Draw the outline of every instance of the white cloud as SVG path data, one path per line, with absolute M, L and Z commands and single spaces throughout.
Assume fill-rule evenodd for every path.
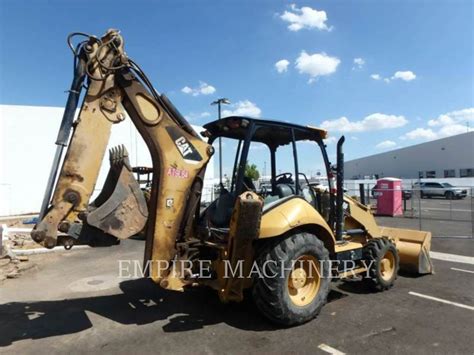
M 429 140 L 436 139 L 437 137 L 436 133 L 431 129 L 419 128 L 417 128 L 399 137 L 403 140 L 407 139 L 412 140 L 416 140 L 420 139 L 425 140 Z
M 442 126 L 446 126 L 455 124 L 462 123 L 474 122 L 474 107 L 465 109 L 454 111 L 440 115 L 438 118 L 434 119 L 428 121 L 428 125 L 432 127 Z
M 430 128 L 417 128 L 401 136 L 400 139 L 405 140 L 431 140 L 443 138 L 455 135 L 474 131 L 474 129 L 460 124 L 454 124 L 452 125 L 448 125 L 441 127 L 437 132 Z
M 208 95 L 212 94 L 216 91 L 215 87 L 206 83 L 201 81 L 198 87 L 194 88 L 192 88 L 188 86 L 183 87 L 181 90 L 183 93 L 193 95 L 191 96 Z
M 200 93 L 204 95 L 208 95 L 212 94 L 217 90 L 213 86 L 206 84 L 200 86 Z
M 393 141 L 389 140 L 385 140 L 377 144 L 376 147 L 378 149 L 386 149 L 395 147 L 397 144 Z
M 289 23 L 288 28 L 291 31 L 298 31 L 304 28 L 309 29 L 314 29 L 331 31 L 332 27 L 328 27 L 326 23 L 327 19 L 327 15 L 325 11 L 319 11 L 310 7 L 305 7 L 299 8 L 294 4 L 290 5 L 291 11 L 286 11 L 279 17 L 284 21 Z
M 394 74 L 391 78 L 385 77 L 387 78 L 383 78 L 381 75 L 377 74 L 372 74 L 370 77 L 375 80 L 382 80 L 382 78 L 385 83 L 389 83 L 392 80 L 396 80 L 411 81 L 415 79 L 416 77 L 415 73 L 411 71 L 398 71 L 394 73 Z
M 307 74 L 310 76 L 309 83 L 313 82 L 318 76 L 326 76 L 335 73 L 340 62 L 339 58 L 328 56 L 325 52 L 320 53 L 316 53 L 311 55 L 303 51 L 302 51 L 299 57 L 296 59 L 295 66 L 301 74 Z
M 453 124 L 455 125 L 450 125 L 442 127 L 438 132 L 437 134 L 439 138 L 441 138 L 459 134 L 465 133 L 469 131 L 473 131 L 473 129 L 464 125 L 458 124 Z
M 391 79 L 394 80 L 399 79 L 405 81 L 411 81 L 415 79 L 416 77 L 415 73 L 414 73 L 411 71 L 399 71 L 395 72 Z
M 181 91 L 186 94 L 191 94 L 193 91 L 193 89 L 189 88 L 191 87 L 186 86 L 182 88 Z
M 198 113 L 192 112 L 184 116 L 186 119 L 190 121 L 198 119 L 210 117 L 212 115 L 208 112 L 204 112 Z
M 244 101 L 239 101 L 231 105 L 231 110 L 223 110 L 222 117 L 234 116 L 245 116 L 257 118 L 261 116 L 261 109 L 255 104 L 248 100 L 242 100 Z
M 400 139 L 405 140 L 407 139 L 412 140 L 432 140 L 446 137 L 459 134 L 465 133 L 469 131 L 474 131 L 474 129 L 466 125 L 469 123 L 474 122 L 474 108 L 468 108 L 460 110 L 454 111 L 443 114 L 434 119 L 429 120 L 428 123 L 429 128 L 419 127 L 401 136 Z
M 335 143 L 337 139 L 335 138 L 337 137 L 328 137 L 330 138 L 324 139 L 324 143 L 328 145 L 331 144 Z
M 275 63 L 275 67 L 278 72 L 278 73 L 282 73 L 287 71 L 288 67 L 288 66 L 290 63 L 288 60 L 284 59 L 282 59 Z
M 387 129 L 391 129 L 401 127 L 408 123 L 407 119 L 403 116 L 388 115 L 380 113 L 374 113 L 359 121 L 351 121 L 345 117 L 341 117 L 337 119 L 324 121 L 321 125 L 322 128 L 330 131 L 349 132 L 358 132 L 373 131 Z
M 354 58 L 353 63 L 354 63 L 353 70 L 358 69 L 362 69 L 365 63 L 365 60 L 363 58 L 357 57 L 359 58 Z
M 451 125 L 455 123 L 455 121 L 448 115 L 440 115 L 438 118 L 434 119 L 428 121 L 428 126 L 432 127 L 441 126 Z

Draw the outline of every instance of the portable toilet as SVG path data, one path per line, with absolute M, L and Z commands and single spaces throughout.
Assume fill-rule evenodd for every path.
M 401 215 L 403 214 L 402 201 L 402 183 L 401 179 L 393 178 L 385 178 L 377 180 L 375 191 L 377 198 L 377 215 L 394 216 Z

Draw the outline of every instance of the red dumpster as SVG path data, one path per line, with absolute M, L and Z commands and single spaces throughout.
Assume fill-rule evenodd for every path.
M 377 215 L 395 216 L 403 214 L 402 203 L 402 193 L 401 180 L 396 178 L 385 178 L 377 180 L 377 184 L 374 190 L 377 197 Z

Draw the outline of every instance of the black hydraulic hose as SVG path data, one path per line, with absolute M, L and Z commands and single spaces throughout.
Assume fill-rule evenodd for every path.
M 68 144 L 70 132 L 72 128 L 74 118 L 80 97 L 81 91 L 84 83 L 86 72 L 86 62 L 81 52 L 76 61 L 75 59 L 74 77 L 69 92 L 68 98 L 56 141 L 57 146 L 46 188 L 39 216 L 40 222 L 46 214 L 52 195 L 64 147 Z
M 75 114 L 78 104 L 85 77 L 86 71 L 86 61 L 79 57 L 74 72 L 74 77 L 70 88 L 68 97 L 63 116 L 56 141 L 57 145 L 67 146 L 69 137 L 70 131 L 72 127 Z

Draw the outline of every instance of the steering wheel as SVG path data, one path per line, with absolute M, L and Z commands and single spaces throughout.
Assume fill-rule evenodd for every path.
M 293 182 L 292 178 L 293 174 L 289 172 L 284 173 L 280 174 L 275 177 L 275 180 L 277 184 L 280 183 L 291 183 Z

